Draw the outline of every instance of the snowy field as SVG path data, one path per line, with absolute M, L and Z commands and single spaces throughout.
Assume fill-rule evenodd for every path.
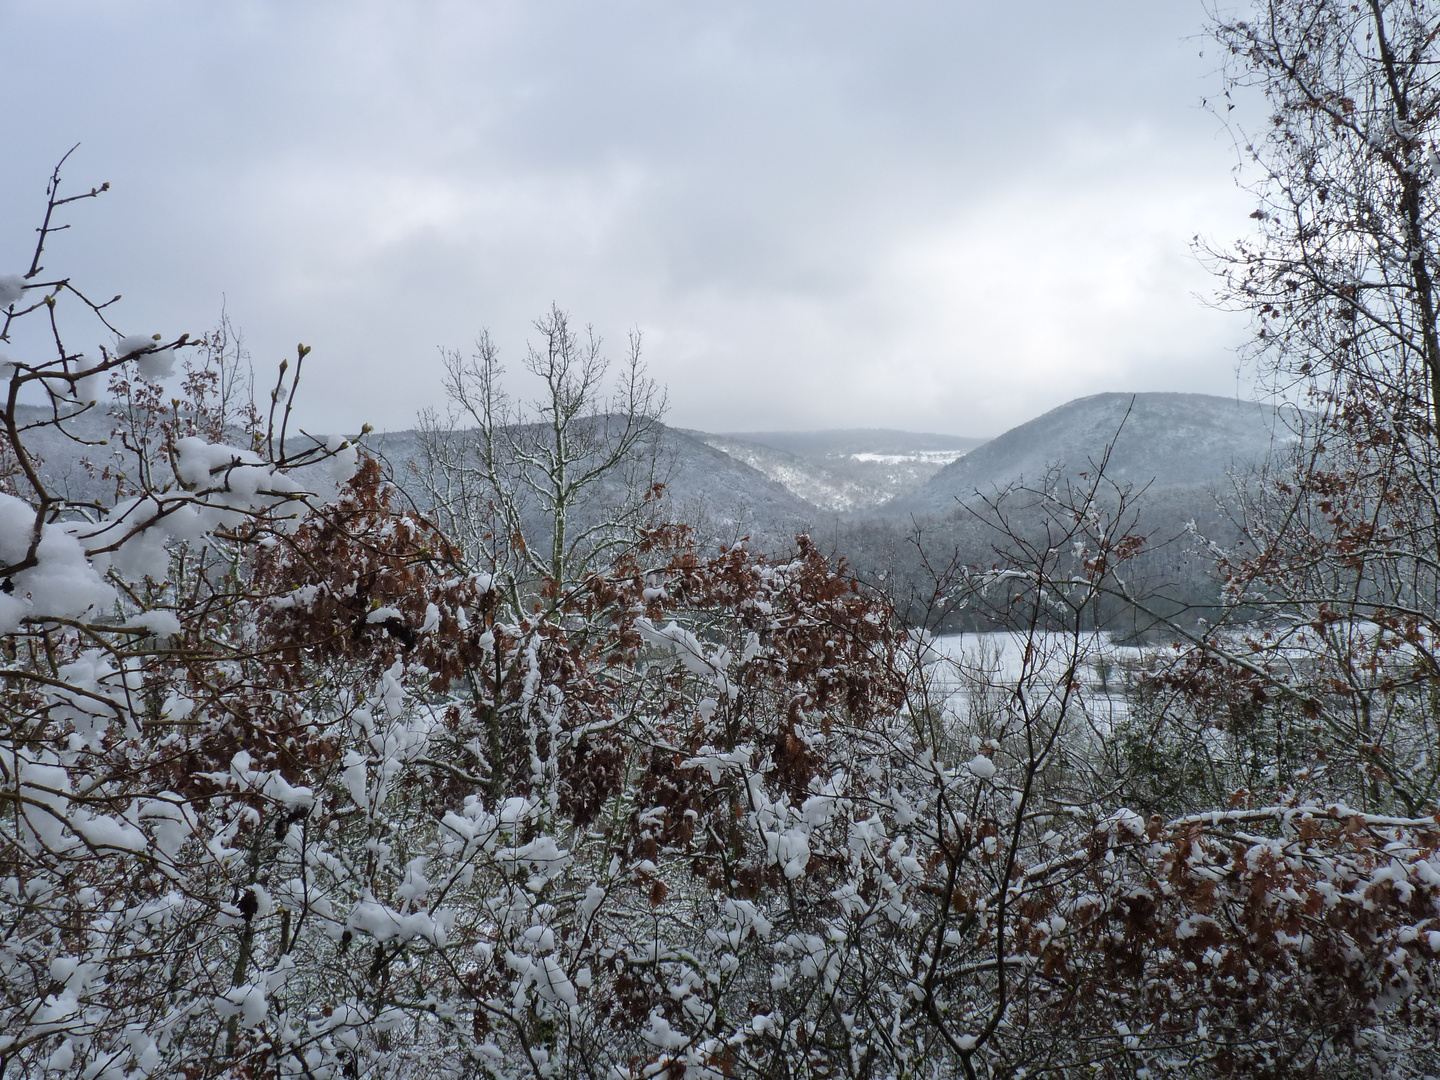
M 1040 694 L 1054 692 L 1071 664 L 1076 662 L 1081 704 L 1099 732 L 1108 731 L 1128 714 L 1124 691 L 1127 671 L 1137 668 L 1144 654 L 1143 649 L 1116 644 L 1109 633 L 1100 632 L 1079 636 L 1063 633 L 976 632 L 939 636 L 928 640 L 927 676 L 944 697 L 947 709 L 957 716 L 971 715 L 985 697 L 992 700 L 1023 682 L 1032 701 Z

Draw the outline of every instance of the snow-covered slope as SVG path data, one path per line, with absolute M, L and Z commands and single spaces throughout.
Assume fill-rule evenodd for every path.
M 806 531 L 830 516 L 749 464 L 678 429 L 662 426 L 656 474 L 665 483 L 665 512 L 671 519 L 694 525 L 705 542 L 730 543 L 747 536 L 759 547 L 776 548 L 788 546 L 798 532 Z M 397 482 L 406 487 L 416 486 L 410 464 L 420 453 L 420 440 L 413 429 L 370 436 L 369 445 L 392 466 Z M 617 492 L 601 490 L 595 496 L 602 507 L 606 499 L 619 497 Z M 423 503 L 423 492 L 411 491 Z
M 747 463 L 676 428 L 662 427 L 658 475 L 666 483 L 667 515 L 696 526 L 706 541 L 731 543 L 746 535 L 758 545 L 775 548 L 787 546 L 795 535 L 833 517 Z M 40 457 L 42 474 L 52 489 L 73 499 L 103 501 L 114 495 L 115 481 L 102 475 L 105 468 L 132 468 L 127 455 L 117 457 L 109 436 L 117 422 L 104 402 L 64 424 L 70 439 L 51 426 L 37 426 L 26 435 L 27 446 Z M 414 429 L 370 435 L 365 444 L 389 463 L 396 481 L 423 502 L 411 464 L 420 454 L 420 438 Z M 20 406 L 21 421 L 38 425 L 47 417 L 39 408 Z M 236 432 L 235 445 L 243 445 L 243 438 Z M 93 469 L 84 468 L 81 459 L 91 462 Z
M 836 512 L 864 510 L 917 486 L 940 469 L 982 443 L 982 439 L 881 429 L 855 429 L 811 432 L 757 432 L 718 434 L 691 431 L 687 433 L 755 468 L 817 507 Z
M 1015 484 L 1038 481 L 1051 466 L 1059 466 L 1066 476 L 1093 471 L 1111 446 L 1106 473 L 1113 481 L 1175 494 L 1181 489 L 1203 487 L 1223 480 L 1231 466 L 1261 461 L 1276 447 L 1295 440 L 1284 419 L 1272 406 L 1207 395 L 1167 393 L 1107 393 L 1074 400 L 1003 434 L 937 472 L 913 491 L 904 493 L 877 508 L 875 514 L 890 517 L 945 514 L 956 509 L 957 501 Z
M 1283 416 L 1269 406 L 1204 395 L 1152 393 L 1134 395 L 1113 393 L 1074 400 L 991 440 L 880 430 L 719 434 L 661 428 L 660 467 L 671 517 L 697 524 L 706 540 L 731 541 L 747 534 L 764 547 L 785 546 L 798 531 L 834 528 L 836 514 L 875 521 L 948 516 L 966 499 L 1010 485 L 1036 481 L 1053 465 L 1071 475 L 1090 470 L 1113 441 L 1107 473 L 1115 481 L 1151 488 L 1147 502 L 1187 519 L 1209 501 L 1206 489 L 1223 480 L 1230 466 L 1264 459 L 1274 447 L 1294 440 Z M 415 486 L 410 464 L 420 452 L 417 432 L 409 430 L 372 435 L 368 444 L 391 463 L 398 483 Z M 47 466 L 48 479 L 74 496 L 101 498 L 112 485 L 71 464 L 62 471 Z M 107 410 L 99 407 L 69 425 L 80 439 L 102 444 L 113 424 Z M 36 447 L 48 462 L 72 463 L 77 455 L 54 430 L 41 430 Z M 112 448 L 97 444 L 85 452 L 99 468 L 106 464 Z

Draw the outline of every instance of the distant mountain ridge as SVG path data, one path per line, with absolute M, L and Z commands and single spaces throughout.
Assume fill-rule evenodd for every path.
M 859 454 L 907 455 L 920 452 L 945 451 L 966 452 L 988 441 L 982 438 L 881 428 L 853 428 L 804 431 L 768 431 L 719 433 L 724 437 L 745 440 L 803 456 L 810 455 L 840 456 Z
M 827 551 L 843 557 L 859 579 L 886 590 L 904 621 L 946 631 L 994 628 L 985 611 L 963 606 L 935 614 L 936 566 L 988 567 L 1030 558 L 1046 534 L 1050 501 L 1032 490 L 1016 492 L 999 511 L 978 501 L 1001 490 L 1034 486 L 1052 474 L 1073 480 L 1091 472 L 1109 448 L 1108 478 L 1146 494 L 1126 512 L 1125 530 L 1145 537 L 1142 549 L 1127 563 L 1130 587 L 1160 589 L 1172 611 L 1206 611 L 1219 597 L 1206 542 L 1238 543 L 1227 472 L 1259 463 L 1297 442 L 1291 424 L 1305 418 L 1267 405 L 1205 395 L 1108 393 L 1070 401 L 989 441 L 891 431 L 769 432 L 722 435 L 657 426 L 653 450 L 666 490 L 658 511 L 666 519 L 691 525 L 702 551 L 748 539 L 755 550 L 778 553 L 792 549 L 796 535 L 809 532 Z M 44 426 L 30 434 L 51 488 L 104 504 L 114 497 L 115 483 L 80 465 L 75 442 Z M 412 429 L 367 435 L 365 444 L 389 463 L 394 479 L 423 508 L 429 503 L 421 477 L 422 433 Z M 104 445 L 114 421 L 103 405 L 67 423 L 71 435 L 92 444 L 81 451 L 99 467 L 115 462 L 115 445 Z M 626 501 L 625 479 L 617 476 L 592 490 L 571 521 L 581 528 L 608 520 L 609 509 Z M 1119 603 L 1108 606 L 1105 617 L 1125 620 Z M 527 519 L 523 527 L 544 533 L 544 521 Z M 1139 634 L 1145 627 L 1132 616 L 1128 632 Z M 35 409 L 22 419 L 40 423 L 45 417 Z M 1101 503 L 1115 510 L 1114 495 L 1102 494 Z
M 824 431 L 717 433 L 687 431 L 690 435 L 750 465 L 820 509 L 839 513 L 866 510 L 920 484 L 941 468 L 985 442 L 978 438 L 882 429 L 841 429 Z
M 673 519 L 695 526 L 702 542 L 729 544 L 747 536 L 758 546 L 776 549 L 792 543 L 797 533 L 808 531 L 828 515 L 786 487 L 741 460 L 681 430 L 658 425 L 659 447 L 640 447 L 640 454 L 656 453 L 658 477 L 665 485 L 663 509 Z M 426 497 L 410 464 L 420 461 L 423 450 L 421 436 L 415 429 L 372 434 L 365 442 L 390 465 L 397 482 L 423 504 Z M 581 517 L 602 511 L 608 500 L 621 498 L 621 493 L 603 485 L 594 492 L 595 506 L 578 510 Z
M 659 427 L 669 514 L 697 525 L 706 541 L 730 542 L 747 535 L 765 547 L 783 547 L 800 531 L 833 532 L 837 539 L 864 521 L 905 526 L 913 519 L 949 519 L 973 496 L 1039 480 L 1052 466 L 1068 477 L 1092 470 L 1109 446 L 1108 476 L 1119 483 L 1148 488 L 1152 516 L 1169 527 L 1214 510 L 1208 490 L 1224 480 L 1231 466 L 1244 467 L 1295 441 L 1284 413 L 1268 405 L 1206 395 L 1169 393 L 1104 393 L 1070 401 L 991 440 L 880 429 L 719 434 Z M 43 427 L 32 434 L 50 482 L 74 495 L 101 500 L 114 485 L 77 466 L 74 443 Z M 411 429 L 368 436 L 367 445 L 391 463 L 397 483 L 413 489 L 416 475 L 410 466 L 421 453 L 419 433 Z M 69 423 L 74 435 L 97 444 L 105 440 L 114 421 L 102 406 Z M 99 467 L 113 448 L 100 445 L 86 451 Z
M 1017 484 L 1038 482 L 1052 466 L 1069 478 L 1094 469 L 1109 448 L 1106 474 L 1111 480 L 1173 495 L 1223 480 L 1232 467 L 1262 462 L 1278 447 L 1296 442 L 1284 412 L 1266 404 L 1198 394 L 1164 393 L 1104 393 L 1073 400 L 1010 430 L 936 472 L 922 483 L 871 511 L 879 517 L 931 516 L 955 511 L 959 501 Z
M 861 579 L 883 585 L 906 619 L 949 630 L 988 628 L 990 615 L 962 607 L 933 614 L 938 585 L 933 567 L 1031 565 L 1037 550 L 1043 552 L 1065 510 L 1045 493 L 1074 484 L 1081 499 L 1102 460 L 1107 480 L 1131 494 L 1114 524 L 1144 541 L 1126 566 L 1128 586 L 1149 595 L 1159 611 L 1205 610 L 1219 599 L 1209 541 L 1229 547 L 1238 542 L 1230 471 L 1241 474 L 1297 443 L 1290 425 L 1304 417 L 1266 405 L 1206 395 L 1169 393 L 1108 393 L 1076 399 L 1016 427 L 940 469 L 921 484 L 872 509 L 846 516 L 837 544 Z M 1147 622 L 1114 598 L 1102 604 L 1104 618 L 1128 621 L 1128 633 L 1140 633 Z M 1101 516 L 1118 515 L 1123 502 L 1108 483 L 1095 492 Z

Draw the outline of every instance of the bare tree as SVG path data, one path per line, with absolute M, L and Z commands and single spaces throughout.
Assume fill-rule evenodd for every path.
M 1428 0 L 1265 0 L 1244 18 L 1213 17 L 1211 31 L 1225 52 L 1225 98 L 1258 93 L 1268 111 L 1262 131 L 1235 130 L 1245 152 L 1258 236 L 1231 249 L 1210 251 L 1223 278 L 1223 299 L 1254 316 L 1256 334 L 1251 351 L 1282 384 L 1338 390 L 1356 389 L 1412 424 L 1440 408 L 1440 356 L 1434 276 L 1440 264 L 1440 235 L 1436 229 L 1437 125 L 1440 121 L 1440 48 L 1435 41 L 1440 9 Z
M 595 331 L 575 332 L 564 312 L 554 308 L 534 324 L 541 341 L 529 346 L 522 367 L 542 385 L 532 402 L 518 403 L 505 390 L 498 350 L 487 332 L 482 333 L 471 356 L 445 353 L 445 387 L 451 407 L 443 419 L 432 411 L 421 417 L 421 483 L 444 530 L 463 544 L 471 564 L 503 577 L 516 611 L 548 584 L 559 591 L 583 577 L 614 546 L 633 541 L 659 491 L 664 395 L 646 375 L 636 332 L 615 379 Z
M 1419 814 L 1435 804 L 1440 779 L 1430 761 L 1439 673 L 1433 644 L 1440 633 L 1440 354 L 1434 277 L 1439 264 L 1440 6 L 1428 0 L 1264 0 L 1243 16 L 1212 16 L 1211 32 L 1225 52 L 1225 99 L 1259 97 L 1267 110 L 1263 131 L 1235 130 L 1247 156 L 1240 173 L 1256 198 L 1256 236 L 1223 250 L 1212 249 L 1224 303 L 1251 315 L 1255 334 L 1245 353 L 1277 393 L 1302 406 L 1294 451 L 1239 483 L 1237 504 L 1243 540 L 1220 559 L 1229 614 L 1208 629 L 1188 668 L 1168 675 L 1169 685 L 1234 713 L 1237 736 L 1269 732 L 1248 750 L 1267 760 L 1269 783 L 1318 785 L 1366 806 Z

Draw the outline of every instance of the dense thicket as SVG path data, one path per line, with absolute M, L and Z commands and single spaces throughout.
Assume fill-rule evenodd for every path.
M 552 311 L 526 366 L 542 389 L 528 411 L 500 398 L 498 352 L 451 364 L 451 391 L 471 422 L 431 424 L 423 514 L 351 440 L 292 432 L 290 407 L 305 348 L 258 408 L 238 396 L 227 341 L 127 337 L 71 280 L 43 270 L 44 246 L 72 210 L 55 175 L 37 249 L 25 273 L 0 279 L 7 347 L 0 524 L 0 1077 L 715 1077 L 1415 1075 L 1434 1070 L 1440 876 L 1433 778 L 1431 406 L 1422 339 L 1412 378 L 1336 377 L 1332 417 L 1301 467 L 1248 482 L 1244 544 L 1218 554 L 1231 611 L 1267 612 L 1264 628 L 1177 627 L 1183 644 L 1108 675 L 1109 645 L 1092 631 L 1104 604 L 1145 605 L 1134 576 L 1150 540 L 1136 532 L 1132 493 L 1094 474 L 1042 493 L 1019 530 L 999 512 L 993 563 L 936 567 L 944 604 L 982 604 L 1009 629 L 978 652 L 949 655 L 803 536 L 782 557 L 698 544 L 668 513 L 643 451 L 657 401 L 634 354 L 612 395 L 603 355 Z M 32 448 L 87 410 L 110 408 L 116 431 L 108 447 L 73 446 L 115 493 L 91 502 L 52 489 Z M 1417 6 L 1307 4 L 1260 25 L 1311 34 L 1298 12 L 1352 18 L 1349 45 L 1367 50 L 1363 20 L 1407 17 Z M 1220 29 L 1247 71 L 1268 71 L 1250 23 Z M 1412 136 L 1366 121 L 1380 155 Z M 580 515 L 597 491 L 614 513 Z M 1328 301 L 1346 323 L 1355 292 Z

